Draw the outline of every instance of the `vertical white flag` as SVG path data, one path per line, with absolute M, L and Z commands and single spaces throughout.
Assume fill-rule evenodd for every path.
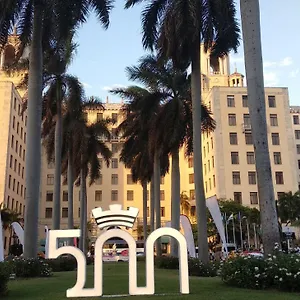
M 45 236 L 46 234 L 45 243 L 45 258 L 48 259 L 49 257 L 49 231 L 48 226 L 45 226 Z
M 0 262 L 4 261 L 4 251 L 3 236 L 3 229 L 1 215 L 1 210 L 0 212 Z

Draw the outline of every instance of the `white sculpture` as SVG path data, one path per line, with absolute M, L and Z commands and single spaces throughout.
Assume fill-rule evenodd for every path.
M 84 288 L 86 277 L 86 259 L 84 254 L 78 249 L 74 247 L 68 246 L 57 248 L 58 242 L 58 238 L 63 238 L 80 237 L 80 230 L 49 230 L 49 258 L 55 258 L 63 254 L 70 254 L 74 256 L 77 261 L 77 281 L 74 287 L 67 290 L 67 297 L 95 297 L 102 296 L 103 292 L 103 246 L 106 241 L 113 237 L 119 237 L 127 242 L 129 250 L 129 295 L 151 295 L 155 293 L 154 276 L 154 244 L 159 237 L 164 236 L 169 236 L 175 238 L 179 244 L 179 261 L 180 293 L 189 295 L 188 257 L 187 252 L 187 244 L 184 236 L 178 231 L 172 228 L 159 228 L 150 234 L 145 244 L 146 252 L 146 287 L 137 287 L 137 270 L 136 243 L 133 237 L 126 231 L 119 229 L 114 229 L 108 230 L 99 236 L 95 244 L 94 288 L 86 289 Z M 138 213 L 138 209 L 130 207 L 128 211 L 121 210 L 121 205 L 111 205 L 109 211 L 102 211 L 101 207 L 92 211 L 96 220 L 103 220 L 97 224 L 103 228 L 110 226 L 124 226 L 123 223 L 126 223 L 126 227 L 132 227 L 135 219 Z M 123 220 L 129 217 L 132 221 Z

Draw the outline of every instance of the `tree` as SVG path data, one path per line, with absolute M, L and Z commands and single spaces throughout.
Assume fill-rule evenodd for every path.
M 180 213 L 185 215 L 190 216 L 190 212 L 191 208 L 190 200 L 186 193 L 186 191 L 182 191 L 184 192 L 181 192 L 180 197 Z
M 163 0 L 159 1 L 153 0 L 127 0 L 125 7 L 128 8 L 140 2 L 149 2 L 142 13 L 143 44 L 146 49 L 154 50 L 156 48 L 161 58 L 170 58 L 176 67 L 186 67 L 191 63 L 191 68 L 193 127 L 194 170 L 195 182 L 195 195 L 197 215 L 199 258 L 203 263 L 207 263 L 209 259 L 208 254 L 205 195 L 203 182 L 202 159 L 201 132 L 201 81 L 200 58 L 200 43 L 203 42 L 205 50 L 211 49 L 213 56 L 218 57 L 228 53 L 232 48 L 236 51 L 239 44 L 239 30 L 235 14 L 234 0 L 193 0 L 189 1 L 175 0 Z
M 25 222 L 25 239 L 24 256 L 30 258 L 36 257 L 38 248 L 38 224 L 40 181 L 41 157 L 41 145 L 40 140 L 41 132 L 42 95 L 43 51 L 52 43 L 56 41 L 65 40 L 68 36 L 70 31 L 77 27 L 81 23 L 85 21 L 89 13 L 92 9 L 96 11 L 97 16 L 106 29 L 109 24 L 109 13 L 112 7 L 112 0 L 79 0 L 74 6 L 74 1 L 70 0 L 66 1 L 54 0 L 47 1 L 41 0 L 24 1 L 18 0 L 3 0 L 0 5 L 0 48 L 6 44 L 10 31 L 16 22 L 18 25 L 17 31 L 20 35 L 20 48 L 17 57 L 20 57 L 25 47 L 30 44 L 30 65 L 29 69 L 28 108 L 27 142 L 26 161 L 26 199 Z
M 280 217 L 281 221 L 282 222 L 292 221 L 291 222 L 299 221 L 300 217 L 300 193 L 298 190 L 296 193 L 292 193 L 291 191 L 287 193 L 284 193 L 278 200 L 278 216 Z
M 258 190 L 262 229 L 262 237 L 265 255 L 272 253 L 275 243 L 280 244 L 280 237 L 278 227 L 278 220 L 276 211 L 274 190 L 269 152 L 266 116 L 266 109 L 264 88 L 263 67 L 261 44 L 260 23 L 259 0 L 240 0 L 243 35 L 245 61 L 249 108 L 254 147 L 256 164 Z

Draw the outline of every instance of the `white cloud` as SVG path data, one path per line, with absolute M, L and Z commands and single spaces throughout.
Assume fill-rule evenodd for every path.
M 293 61 L 291 57 L 286 57 L 280 62 L 280 66 L 289 66 L 293 64 Z
M 89 84 L 85 82 L 82 82 L 82 84 L 85 88 L 90 89 L 93 87 Z
M 107 91 L 109 91 L 116 88 L 125 88 L 125 86 L 121 84 L 114 84 L 111 86 L 106 86 L 102 87 L 102 90 Z
M 269 87 L 272 86 L 277 86 L 279 82 L 279 80 L 278 73 L 276 72 L 264 72 L 264 78 L 265 86 Z
M 277 63 L 276 62 L 266 61 L 263 63 L 263 66 L 267 68 L 267 67 L 271 67 L 276 65 Z
M 289 73 L 289 77 L 291 78 L 295 78 L 299 75 L 300 71 L 299 69 L 295 69 L 297 70 L 294 70 Z
M 293 59 L 290 57 L 286 57 L 281 60 L 277 62 L 275 61 L 264 61 L 263 65 L 265 65 L 263 66 L 267 68 L 270 67 L 285 67 L 289 66 L 293 64 Z

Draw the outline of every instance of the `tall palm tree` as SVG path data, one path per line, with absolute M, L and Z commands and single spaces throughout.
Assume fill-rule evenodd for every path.
M 8 37 L 13 25 L 17 22 L 17 30 L 20 35 L 20 47 L 18 57 L 20 57 L 26 45 L 30 45 L 30 69 L 29 67 L 28 110 L 27 142 L 26 161 L 26 199 L 25 222 L 25 238 L 24 257 L 36 257 L 38 248 L 38 223 L 40 180 L 41 158 L 41 146 L 40 142 L 41 130 L 42 95 L 43 51 L 54 41 L 67 39 L 70 31 L 77 27 L 81 23 L 86 21 L 87 17 L 91 10 L 95 10 L 98 18 L 105 29 L 109 24 L 109 14 L 112 7 L 112 0 L 84 0 L 76 1 L 76 6 L 72 0 L 63 1 L 57 0 L 46 1 L 42 0 L 3 0 L 0 5 L 0 48 L 6 44 Z
M 232 48 L 236 51 L 239 44 L 239 30 L 237 21 L 235 17 L 236 12 L 234 4 L 234 0 L 178 0 L 126 0 L 125 9 L 141 2 L 148 3 L 142 13 L 143 45 L 146 49 L 154 50 L 155 47 L 162 58 L 171 58 L 175 66 L 182 67 L 186 67 L 191 64 L 192 105 L 193 119 L 193 142 L 194 156 L 195 193 L 197 216 L 199 258 L 203 263 L 207 263 L 209 259 L 208 254 L 205 195 L 203 182 L 202 159 L 201 132 L 201 96 L 200 43 L 203 42 L 205 51 L 211 49 L 211 55 L 218 57 L 228 53 Z
M 262 230 L 262 237 L 265 255 L 272 253 L 275 243 L 280 244 L 280 238 L 278 226 L 278 219 L 276 209 L 271 166 L 269 153 L 266 116 L 266 109 L 264 88 L 263 67 L 261 43 L 259 0 L 240 0 L 243 35 L 245 62 L 250 116 L 253 135 L 253 140 L 256 162 L 257 178 Z
M 82 126 L 81 130 L 77 132 L 77 136 L 74 141 L 74 144 L 79 151 L 75 155 L 77 160 L 80 161 L 80 172 L 79 176 L 80 190 L 80 227 L 81 231 L 80 248 L 83 252 L 86 252 L 86 243 L 87 231 L 86 227 L 87 221 L 87 197 L 86 186 L 87 177 L 89 177 L 89 185 L 92 185 L 96 180 L 100 178 L 101 172 L 101 166 L 99 156 L 103 157 L 108 167 L 112 153 L 104 142 L 110 139 L 110 133 L 108 126 L 110 120 L 101 120 L 95 123 L 88 125 L 85 120 L 82 120 Z

